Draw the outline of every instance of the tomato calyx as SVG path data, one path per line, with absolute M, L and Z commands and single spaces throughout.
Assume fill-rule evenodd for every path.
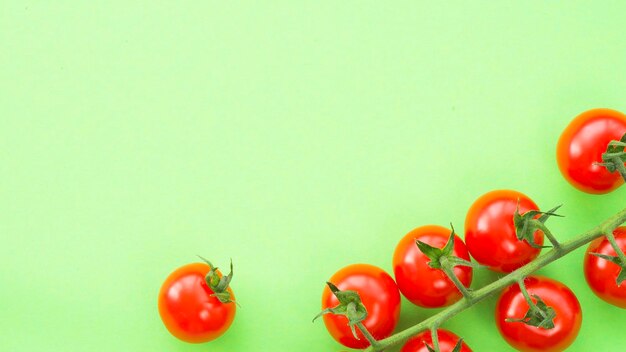
M 525 241 L 532 247 L 538 249 L 550 247 L 548 246 L 542 246 L 536 243 L 534 239 L 534 233 L 538 230 L 542 231 L 550 241 L 554 248 L 560 248 L 560 244 L 547 228 L 545 223 L 550 216 L 563 217 L 563 216 L 555 213 L 561 206 L 561 204 L 545 212 L 534 210 L 530 210 L 520 215 L 519 208 L 519 199 L 518 201 L 518 205 L 513 218 L 517 240 Z M 540 216 L 536 218 L 539 214 Z
M 598 163 L 596 164 L 606 168 L 609 172 L 613 173 L 617 171 L 621 174 L 622 178 L 626 181 L 626 165 L 625 167 L 626 159 L 626 135 L 625 133 L 619 141 L 615 140 L 612 141 L 608 144 L 606 152 L 602 154 L 602 163 Z
M 321 311 L 313 320 L 313 321 L 325 314 L 344 315 L 348 320 L 348 324 L 355 338 L 359 339 L 356 332 L 355 327 L 358 327 L 363 333 L 364 327 L 362 323 L 368 316 L 367 310 L 362 302 L 358 292 L 350 290 L 341 291 L 332 282 L 326 282 L 331 291 L 339 301 L 338 305 L 332 308 L 327 308 Z
M 535 306 L 531 306 L 524 317 L 520 319 L 507 319 L 506 322 L 521 322 L 525 324 L 546 329 L 550 329 L 554 328 L 554 321 L 553 321 L 556 316 L 556 314 L 553 308 L 546 305 L 544 301 L 540 297 L 536 295 L 531 295 L 536 301 Z
M 456 234 L 454 228 L 451 223 L 452 229 L 448 240 L 443 248 L 438 248 L 416 239 L 416 244 L 422 253 L 427 256 L 430 260 L 428 264 L 432 269 L 444 269 L 447 265 L 452 267 L 458 265 L 462 266 L 479 267 L 480 265 L 471 262 L 453 255 L 454 247 L 454 239 Z
M 554 329 L 554 319 L 556 315 L 555 309 L 549 306 L 542 300 L 540 296 L 533 294 L 531 298 L 524 284 L 523 280 L 519 280 L 518 284 L 523 295 L 529 306 L 529 308 L 524 317 L 520 319 L 515 319 L 511 318 L 504 320 L 507 322 L 520 322 L 528 325 L 546 329 Z
M 368 312 L 357 291 L 349 290 L 341 291 L 331 282 L 326 283 L 339 302 L 339 304 L 332 308 L 327 308 L 321 311 L 313 320 L 314 321 L 321 316 L 326 314 L 343 315 L 348 319 L 348 324 L 354 337 L 358 340 L 360 340 L 359 336 L 357 335 L 355 327 L 358 328 L 368 341 L 372 347 L 376 347 L 379 343 L 372 335 L 362 322 L 368 317 Z
M 225 304 L 230 303 L 234 303 L 238 305 L 239 304 L 232 299 L 231 294 L 228 290 L 228 288 L 233 276 L 233 269 L 232 258 L 230 264 L 230 271 L 228 275 L 222 276 L 218 274 L 218 268 L 214 266 L 210 261 L 203 257 L 198 255 L 199 258 L 209 265 L 210 269 L 205 278 L 205 282 L 214 293 L 211 295 L 217 298 L 220 302 Z
M 454 266 L 468 266 L 474 268 L 482 267 L 480 265 L 458 257 L 454 255 L 454 245 L 456 233 L 451 223 L 451 233 L 446 243 L 442 249 L 434 247 L 422 241 L 418 240 L 415 241 L 420 251 L 429 258 L 428 266 L 434 269 L 442 270 L 453 283 L 466 299 L 471 300 L 473 297 L 471 292 L 459 279 L 454 272 Z

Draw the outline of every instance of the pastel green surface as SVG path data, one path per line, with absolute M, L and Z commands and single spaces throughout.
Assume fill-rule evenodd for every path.
M 572 189 L 558 173 L 554 153 L 557 137 L 571 118 L 588 108 L 605 107 L 626 111 L 626 47 L 624 43 L 624 2 L 449 2 L 283 1 L 235 3 L 219 1 L 177 2 L 79 1 L 34 2 L 0 2 L 0 282 L 0 351 L 341 351 L 320 322 L 310 323 L 319 310 L 322 285 L 340 266 L 363 261 L 391 271 L 391 256 L 397 240 L 416 225 L 453 223 L 462 232 L 465 212 L 476 197 L 492 189 L 511 188 L 527 193 L 544 209 L 562 203 L 566 218 L 550 220 L 554 234 L 566 240 L 624 207 L 625 188 L 604 196 L 591 196 Z M 231 256 L 237 271 L 232 285 L 242 306 L 228 334 L 207 345 L 189 345 L 172 338 L 161 324 L 155 304 L 159 286 L 170 271 L 195 259 L 198 253 L 225 267 Z M 541 271 L 562 281 L 576 291 L 584 310 L 583 328 L 571 351 L 614 351 L 626 324 L 626 313 L 595 298 L 584 282 L 581 270 L 582 249 Z M 478 352 L 511 350 L 499 336 L 493 322 L 494 297 L 446 323 Z M 433 312 L 414 308 L 404 301 L 401 327 L 406 327 Z M 475 287 L 496 277 L 479 273 Z

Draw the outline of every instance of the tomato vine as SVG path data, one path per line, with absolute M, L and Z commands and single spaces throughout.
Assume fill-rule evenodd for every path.
M 480 289 L 473 291 L 471 295 L 462 298 L 457 302 L 436 314 L 406 329 L 379 341 L 365 349 L 366 352 L 379 352 L 404 342 L 413 336 L 425 330 L 432 330 L 436 342 L 436 331 L 443 323 L 463 311 L 512 284 L 518 283 L 531 274 L 571 252 L 602 236 L 612 237 L 614 229 L 626 222 L 626 208 L 619 212 L 592 229 L 566 242 L 562 242 L 546 253 L 540 256 L 533 261 Z

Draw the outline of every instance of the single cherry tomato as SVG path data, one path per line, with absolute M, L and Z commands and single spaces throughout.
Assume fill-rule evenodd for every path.
M 398 323 L 400 312 L 400 294 L 394 281 L 389 274 L 376 266 L 365 264 L 355 264 L 344 267 L 332 276 L 328 281 L 335 284 L 340 291 L 350 290 L 355 291 L 359 294 L 362 302 L 368 312 L 368 316 L 362 323 L 375 339 L 379 340 L 390 336 Z M 323 318 L 326 328 L 336 341 L 349 348 L 361 349 L 370 346 L 368 341 L 357 328 L 359 339 L 355 338 L 348 324 L 348 319 L 342 315 L 325 314 Z M 323 289 L 322 300 L 322 309 L 332 308 L 340 303 L 327 286 Z
M 591 242 L 586 251 L 584 262 L 584 272 L 586 280 L 589 286 L 596 295 L 605 301 L 621 308 L 626 308 L 626 281 L 619 286 L 617 285 L 616 280 L 621 269 L 620 266 L 605 259 L 590 254 L 597 253 L 612 256 L 617 256 L 615 251 L 606 237 L 602 237 Z M 626 227 L 618 227 L 613 233 L 619 247 L 622 251 L 626 251 Z
M 606 151 L 609 141 L 618 140 L 626 133 L 626 115 L 612 109 L 593 109 L 578 115 L 565 129 L 559 139 L 557 146 L 557 161 L 560 171 L 568 182 L 581 191 L 594 194 L 602 194 L 610 192 L 622 185 L 624 181 L 618 172 L 611 173 L 605 167 L 595 164 L 602 162 L 601 156 Z
M 519 214 L 532 210 L 539 210 L 536 204 L 527 196 L 522 193 L 511 190 L 498 190 L 486 193 L 475 201 L 468 211 L 465 222 L 465 242 L 470 253 L 477 262 L 499 272 L 511 272 L 528 263 L 538 256 L 541 249 L 535 248 L 525 241 L 517 239 L 513 217 L 519 205 Z M 543 245 L 544 237 L 542 231 L 535 231 L 534 236 L 534 243 L 539 246 Z
M 426 344 L 432 348 L 434 347 L 431 331 L 427 330 L 420 333 L 408 340 L 402 348 L 400 352 L 429 352 Z M 437 333 L 439 344 L 440 352 L 452 352 L 457 343 L 458 343 L 459 337 L 452 332 L 442 329 L 438 329 Z M 461 343 L 461 348 L 459 352 L 472 352 L 472 351 L 463 340 Z
M 556 314 L 554 321 L 554 328 L 550 329 L 528 325 L 522 322 L 507 322 L 506 319 L 523 319 L 528 310 L 529 306 L 517 284 L 513 284 L 504 290 L 497 303 L 496 310 L 496 324 L 501 334 L 509 344 L 520 351 L 533 352 L 556 352 L 565 350 L 575 339 L 581 326 L 582 318 L 581 307 L 578 300 L 572 291 L 565 285 L 555 280 L 538 276 L 532 276 L 525 279 L 525 286 L 530 296 L 538 295 L 546 305 L 553 308 Z
M 158 309 L 163 322 L 172 335 L 181 340 L 192 343 L 208 342 L 222 335 L 229 328 L 235 316 L 236 306 L 234 302 L 223 303 L 214 295 L 214 291 L 207 285 L 205 279 L 211 268 L 207 263 L 193 263 L 178 268 L 168 276 L 161 287 L 158 298 Z M 230 294 L 230 299 L 234 301 L 234 296 L 231 289 L 227 287 L 226 292 Z M 217 276 L 222 277 L 221 273 L 217 270 Z
M 436 225 L 429 225 L 416 228 L 405 235 L 400 241 L 396 247 L 393 258 L 393 270 L 400 292 L 410 301 L 418 306 L 431 308 L 448 306 L 462 298 L 461 292 L 447 276 L 443 270 L 431 268 L 428 264 L 431 260 L 416 246 L 416 239 L 434 247 L 443 249 L 450 236 L 452 230 Z M 469 287 L 472 281 L 473 269 L 467 266 L 454 266 L 454 273 L 464 286 Z M 455 234 L 453 255 L 467 261 L 471 261 L 467 248 L 461 239 Z

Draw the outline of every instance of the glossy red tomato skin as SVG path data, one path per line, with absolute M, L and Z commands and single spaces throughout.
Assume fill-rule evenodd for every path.
M 573 343 L 580 329 L 582 321 L 582 311 L 578 300 L 572 291 L 565 285 L 555 280 L 539 276 L 532 276 L 525 279 L 525 285 L 530 295 L 538 295 L 549 306 L 555 308 L 556 316 L 554 320 L 555 327 L 551 329 L 538 328 L 519 322 L 506 322 L 506 319 L 522 319 L 528 310 L 528 304 L 525 300 L 517 284 L 512 285 L 505 289 L 499 299 L 496 306 L 496 323 L 501 334 L 509 344 L 520 351 L 533 352 L 558 352 L 564 350 Z
M 606 260 L 590 254 L 591 253 L 598 253 L 613 256 L 617 254 L 605 236 L 591 242 L 586 251 L 584 262 L 584 272 L 587 283 L 592 290 L 598 297 L 611 304 L 621 308 L 626 308 L 626 282 L 618 286 L 616 282 L 616 279 L 620 270 L 619 266 Z M 626 251 L 626 227 L 618 227 L 614 232 L 614 236 L 619 247 L 622 251 Z
M 429 352 L 425 344 L 427 343 L 430 347 L 433 347 L 433 341 L 432 336 L 429 330 L 420 333 L 408 340 L 399 352 Z M 438 329 L 437 337 L 438 337 L 440 352 L 452 352 L 460 337 L 451 332 L 443 329 Z M 461 344 L 460 352 L 473 352 L 464 341 Z
M 448 240 L 451 230 L 437 225 L 427 225 L 412 230 L 401 239 L 396 247 L 393 258 L 393 270 L 400 292 L 411 302 L 421 307 L 432 308 L 448 306 L 462 298 L 462 294 L 454 284 L 441 269 L 434 269 L 428 266 L 430 259 L 420 251 L 416 244 L 417 239 L 434 247 L 443 248 Z M 471 284 L 473 273 L 473 268 L 466 266 L 455 266 L 454 273 L 467 288 Z M 469 252 L 461 239 L 455 235 L 454 244 L 454 256 L 470 261 Z
M 383 270 L 375 266 L 367 264 L 354 264 L 345 267 L 336 272 L 328 281 L 334 284 L 342 291 L 351 290 L 358 292 L 369 316 L 363 321 L 364 325 L 373 336 L 378 340 L 385 338 L 391 335 L 399 320 L 401 303 L 400 293 L 393 279 Z M 348 324 L 348 320 L 345 316 L 326 314 L 323 318 L 327 330 L 336 341 L 349 348 L 362 349 L 370 346 L 367 340 L 357 328 L 358 340 L 354 337 Z M 339 304 L 337 299 L 326 285 L 322 295 L 322 310 Z
M 160 289 L 158 300 L 159 313 L 163 322 L 172 335 L 183 341 L 194 343 L 201 343 L 210 341 L 222 335 L 231 325 L 235 317 L 236 303 L 222 303 L 215 297 L 210 297 L 214 292 L 209 288 L 204 279 L 210 268 L 206 263 L 193 263 L 178 268 L 167 277 Z M 232 299 L 235 300 L 232 290 L 228 288 Z
M 606 151 L 608 144 L 611 140 L 619 140 L 626 132 L 626 115 L 612 109 L 592 109 L 579 115 L 570 122 L 560 137 L 557 146 L 557 161 L 560 171 L 568 182 L 581 191 L 593 194 L 602 194 L 610 192 L 622 185 L 624 181 L 618 172 L 611 173 L 603 167 L 594 164 L 602 161 L 601 155 Z
M 512 190 L 495 190 L 487 193 L 478 198 L 472 205 L 467 214 L 465 222 L 465 242 L 470 253 L 477 262 L 488 267 L 492 270 L 500 272 L 511 272 L 535 259 L 540 254 L 540 249 L 531 247 L 526 241 L 517 240 L 513 218 L 519 202 L 519 210 L 521 214 L 531 210 L 539 210 L 536 204 L 525 194 Z M 543 245 L 544 238 L 543 232 L 537 231 L 534 235 L 534 243 Z

